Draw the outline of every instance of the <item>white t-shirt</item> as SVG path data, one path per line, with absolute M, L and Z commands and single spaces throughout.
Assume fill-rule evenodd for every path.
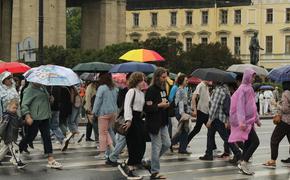
M 200 83 L 199 83 L 197 87 L 196 88 L 196 89 L 193 94 L 198 95 L 199 99 L 197 106 L 197 110 L 201 111 L 206 114 L 210 113 L 209 112 L 209 106 L 210 98 L 209 89 L 207 85 L 203 82 L 202 82 Z

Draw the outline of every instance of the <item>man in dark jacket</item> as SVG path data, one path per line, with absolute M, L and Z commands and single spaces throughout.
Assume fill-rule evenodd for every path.
M 168 129 L 168 111 L 169 103 L 167 99 L 167 95 L 166 91 L 165 84 L 167 78 L 167 74 L 165 68 L 158 68 L 155 72 L 153 77 L 152 84 L 147 91 L 145 98 L 145 106 L 144 110 L 146 113 L 146 126 L 150 136 L 152 144 L 151 159 L 151 178 L 155 179 L 158 178 L 166 178 L 159 174 L 160 168 L 160 158 L 169 148 L 171 144 Z

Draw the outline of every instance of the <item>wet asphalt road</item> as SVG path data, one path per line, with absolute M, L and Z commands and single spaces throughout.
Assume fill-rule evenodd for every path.
M 205 126 L 200 133 L 192 140 L 189 150 L 193 153 L 191 156 L 168 153 L 161 159 L 161 172 L 171 180 L 230 180 L 234 179 L 241 180 L 253 179 L 258 180 L 286 180 L 290 179 L 290 168 L 279 162 L 280 160 L 289 156 L 289 143 L 285 137 L 280 145 L 277 169 L 276 170 L 264 168 L 261 164 L 270 158 L 270 139 L 274 126 L 271 120 L 262 120 L 263 126 L 257 129 L 258 135 L 260 139 L 260 146 L 254 155 L 252 163 L 252 167 L 256 173 L 254 176 L 246 176 L 239 173 L 236 167 L 234 167 L 224 159 L 216 159 L 213 161 L 201 161 L 197 158 L 202 155 L 205 150 L 206 142 L 206 130 Z M 56 170 L 45 168 L 47 161 L 43 154 L 43 148 L 40 140 L 35 140 L 35 149 L 31 151 L 31 155 L 23 154 L 22 159 L 29 164 L 25 169 L 21 170 L 16 169 L 8 162 L 4 162 L 0 168 L 0 180 L 76 180 L 121 180 L 125 179 L 117 168 L 110 167 L 105 165 L 105 160 L 95 158 L 97 151 L 97 144 L 93 142 L 72 143 L 66 152 L 60 152 L 60 144 L 53 143 L 55 158 L 64 165 L 64 170 Z M 223 143 L 217 134 L 216 139 L 218 145 L 218 149 L 223 150 Z M 149 158 L 150 154 L 150 143 L 147 143 L 146 157 Z M 147 171 L 140 171 L 139 173 L 146 176 L 142 179 L 150 179 Z M 127 155 L 122 155 L 121 160 L 125 159 Z M 80 129 L 84 132 L 84 126 Z M 4 160 L 9 161 L 8 157 Z

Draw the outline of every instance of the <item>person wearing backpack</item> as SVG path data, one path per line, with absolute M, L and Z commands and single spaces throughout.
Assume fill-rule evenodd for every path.
M 209 119 L 206 125 L 208 129 L 207 138 L 207 143 L 206 154 L 198 159 L 203 160 L 213 160 L 214 141 L 215 137 L 215 133 L 218 132 L 220 136 L 223 140 L 224 142 L 228 143 L 229 134 L 227 130 L 228 126 L 229 114 L 229 102 L 230 92 L 228 88 L 221 83 L 217 82 L 210 99 Z M 234 152 L 235 158 L 233 159 L 240 159 L 241 157 L 241 153 L 237 146 L 234 144 L 229 144 L 230 149 Z
M 289 144 L 290 142 L 290 81 L 285 81 L 282 83 L 283 91 L 282 95 L 281 104 L 277 106 L 280 112 L 276 113 L 279 114 L 281 118 L 280 117 L 280 122 L 278 121 L 276 126 L 272 134 L 271 139 L 270 148 L 271 146 L 271 160 L 269 160 L 265 163 L 263 165 L 267 167 L 276 168 L 276 161 L 278 157 L 279 145 L 282 139 L 286 136 L 288 140 Z M 287 159 L 280 161 L 286 163 L 290 161 Z

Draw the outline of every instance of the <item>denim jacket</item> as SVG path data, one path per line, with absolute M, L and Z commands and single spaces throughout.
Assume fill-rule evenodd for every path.
M 95 102 L 94 100 L 93 112 L 97 117 L 113 113 L 117 113 L 118 112 L 117 101 L 118 90 L 117 88 L 109 89 L 110 88 L 106 85 L 101 85 L 98 89 L 96 95 Z

